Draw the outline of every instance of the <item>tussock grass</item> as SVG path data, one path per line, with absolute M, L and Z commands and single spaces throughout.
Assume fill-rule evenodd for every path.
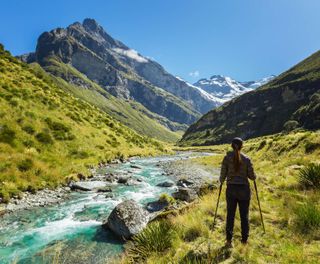
M 317 202 L 308 201 L 300 204 L 297 206 L 294 212 L 295 214 L 295 222 L 299 231 L 303 233 L 307 233 L 315 230 L 319 228 L 320 228 L 320 208 L 318 208 L 317 203 Z
M 316 164 L 312 163 L 305 167 L 301 169 L 300 168 L 299 177 L 299 182 L 302 187 L 307 188 L 315 188 L 320 189 L 320 164 Z
M 175 226 L 168 221 L 156 221 L 148 225 L 147 228 L 133 238 L 133 241 L 128 244 L 127 254 L 129 259 L 134 263 L 140 260 L 144 260 L 145 259 L 152 254 L 162 253 L 163 252 L 171 247 L 174 239 L 176 235 L 176 230 Z

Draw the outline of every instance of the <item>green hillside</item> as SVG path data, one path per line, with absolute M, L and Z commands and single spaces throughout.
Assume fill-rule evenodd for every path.
M 180 138 L 179 134 L 172 131 L 173 130 L 179 131 L 185 130 L 187 126 L 173 122 L 148 110 L 142 105 L 133 100 L 126 100 L 119 98 L 113 96 L 98 85 L 90 80 L 84 75 L 71 66 L 59 62 L 51 58 L 50 62 L 50 66 L 43 68 L 48 72 L 53 74 L 46 75 L 46 73 L 39 64 L 35 63 L 29 65 L 38 73 L 45 76 L 68 92 L 77 97 L 82 99 L 106 112 L 117 120 L 141 134 L 155 138 L 164 141 L 171 142 L 175 142 Z M 78 82 L 72 84 L 64 80 L 73 78 L 81 81 L 81 87 Z
M 108 161 L 114 158 L 121 158 L 136 155 L 149 155 L 163 153 L 167 149 L 157 141 L 138 134 L 96 107 L 66 92 L 47 76 L 32 69 L 27 65 L 12 57 L 1 45 L 0 50 L 0 158 L 0 197 L 6 201 L 12 196 L 17 194 L 21 191 L 28 190 L 32 191 L 46 187 L 52 187 L 65 182 L 71 177 L 75 177 L 80 172 L 87 174 L 87 166 L 96 164 L 100 161 Z
M 240 96 L 209 112 L 198 121 L 189 127 L 180 142 L 181 145 L 209 145 L 229 142 L 234 136 L 239 136 L 245 139 L 277 133 L 284 130 L 289 131 L 297 128 L 316 129 L 320 128 L 320 50 L 303 61 L 279 76 L 269 83 L 253 91 Z

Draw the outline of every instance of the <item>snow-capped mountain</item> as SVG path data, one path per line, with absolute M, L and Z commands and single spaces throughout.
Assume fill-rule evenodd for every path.
M 257 81 L 240 82 L 235 80 L 230 77 L 219 75 L 214 75 L 207 79 L 200 79 L 198 82 L 194 83 L 194 86 L 198 87 L 216 98 L 220 99 L 223 102 L 229 101 L 233 98 L 242 94 L 248 92 L 261 86 L 272 80 L 276 76 L 269 76 Z
M 269 75 L 271 76 L 268 76 L 256 81 L 240 82 L 243 86 L 250 88 L 255 89 L 269 82 L 275 78 L 277 76 L 273 75 Z

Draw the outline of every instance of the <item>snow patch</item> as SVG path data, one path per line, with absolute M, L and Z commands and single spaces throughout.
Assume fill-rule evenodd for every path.
M 130 58 L 136 60 L 138 62 L 143 63 L 147 63 L 148 61 L 148 59 L 138 54 L 138 52 L 136 50 L 130 49 L 127 50 L 119 48 L 113 48 L 113 52 L 114 51 L 119 54 Z

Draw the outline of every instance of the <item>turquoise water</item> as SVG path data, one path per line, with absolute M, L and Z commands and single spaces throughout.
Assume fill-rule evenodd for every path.
M 73 192 L 70 199 L 56 206 L 20 211 L 1 217 L 0 232 L 0 264 L 14 263 L 105 263 L 123 251 L 123 244 L 110 232 L 101 228 L 101 224 L 105 221 L 112 210 L 117 204 L 126 199 L 133 199 L 143 205 L 158 198 L 161 193 L 172 193 L 175 187 L 167 188 L 156 187 L 158 183 L 168 180 L 161 167 L 157 166 L 159 161 L 165 161 L 189 158 L 190 152 L 176 155 L 132 160 L 137 165 L 142 169 L 134 169 L 130 167 L 130 163 L 119 164 L 112 168 L 102 169 L 97 173 L 101 174 L 112 171 L 122 174 L 129 173 L 144 180 L 138 185 L 130 186 L 111 184 L 114 196 L 113 198 L 106 198 L 104 193 L 99 194 L 94 192 Z

